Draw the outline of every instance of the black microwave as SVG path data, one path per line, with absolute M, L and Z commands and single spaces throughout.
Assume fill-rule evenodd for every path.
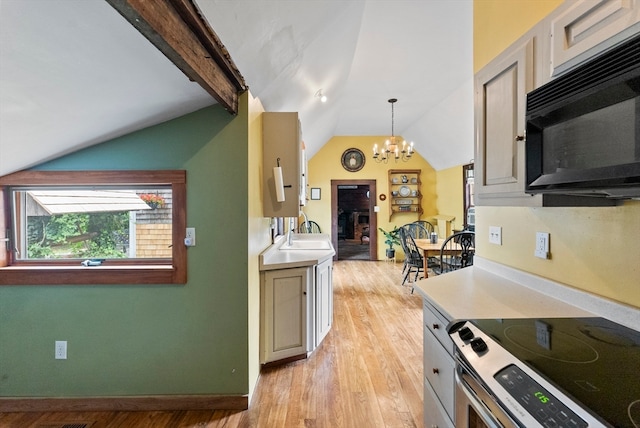
M 586 63 L 527 94 L 526 125 L 526 193 L 533 194 L 596 196 L 618 199 L 640 198 L 640 35 L 637 35 Z

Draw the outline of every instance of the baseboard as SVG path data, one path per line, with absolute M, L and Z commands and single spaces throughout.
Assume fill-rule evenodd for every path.
M 0 398 L 0 412 L 64 412 L 87 411 L 165 411 L 188 410 L 244 410 L 248 408 L 248 395 L 233 396 L 211 395 L 159 395 L 157 396 L 135 396 L 68 398 L 25 398 L 21 397 L 7 398 Z

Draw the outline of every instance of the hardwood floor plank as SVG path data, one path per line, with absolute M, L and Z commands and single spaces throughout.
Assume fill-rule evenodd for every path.
M 10 413 L 0 414 L 0 428 L 38 428 L 38 424 L 60 421 L 94 422 L 93 428 L 236 428 L 286 428 L 419 427 L 423 426 L 423 397 L 422 302 L 419 296 L 411 293 L 411 286 L 401 286 L 401 264 L 364 261 L 339 261 L 334 264 L 334 316 L 332 328 L 320 346 L 309 358 L 263 369 L 249 409 L 245 411 L 229 410 L 204 411 L 130 412 Z

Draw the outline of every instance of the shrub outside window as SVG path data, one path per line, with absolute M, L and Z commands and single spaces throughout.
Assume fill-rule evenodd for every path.
M 0 210 L 1 230 L 8 231 L 6 238 L 6 254 L 0 255 L 0 285 L 43 284 L 67 284 L 186 283 L 186 249 L 183 244 L 186 221 L 186 171 L 25 171 L 0 177 L 0 191 L 4 196 L 4 216 Z

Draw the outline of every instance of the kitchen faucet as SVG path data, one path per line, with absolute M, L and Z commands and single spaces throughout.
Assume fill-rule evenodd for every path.
M 293 217 L 290 217 L 289 220 L 288 234 L 287 237 L 288 246 L 290 246 L 292 245 L 293 225 Z
M 288 246 L 292 246 L 293 233 L 294 229 L 293 228 L 293 222 L 294 218 L 290 216 L 289 221 L 289 228 L 287 238 Z M 308 219 L 304 211 L 300 211 L 305 220 L 304 222 L 305 226 L 305 227 L 308 231 L 309 226 Z

